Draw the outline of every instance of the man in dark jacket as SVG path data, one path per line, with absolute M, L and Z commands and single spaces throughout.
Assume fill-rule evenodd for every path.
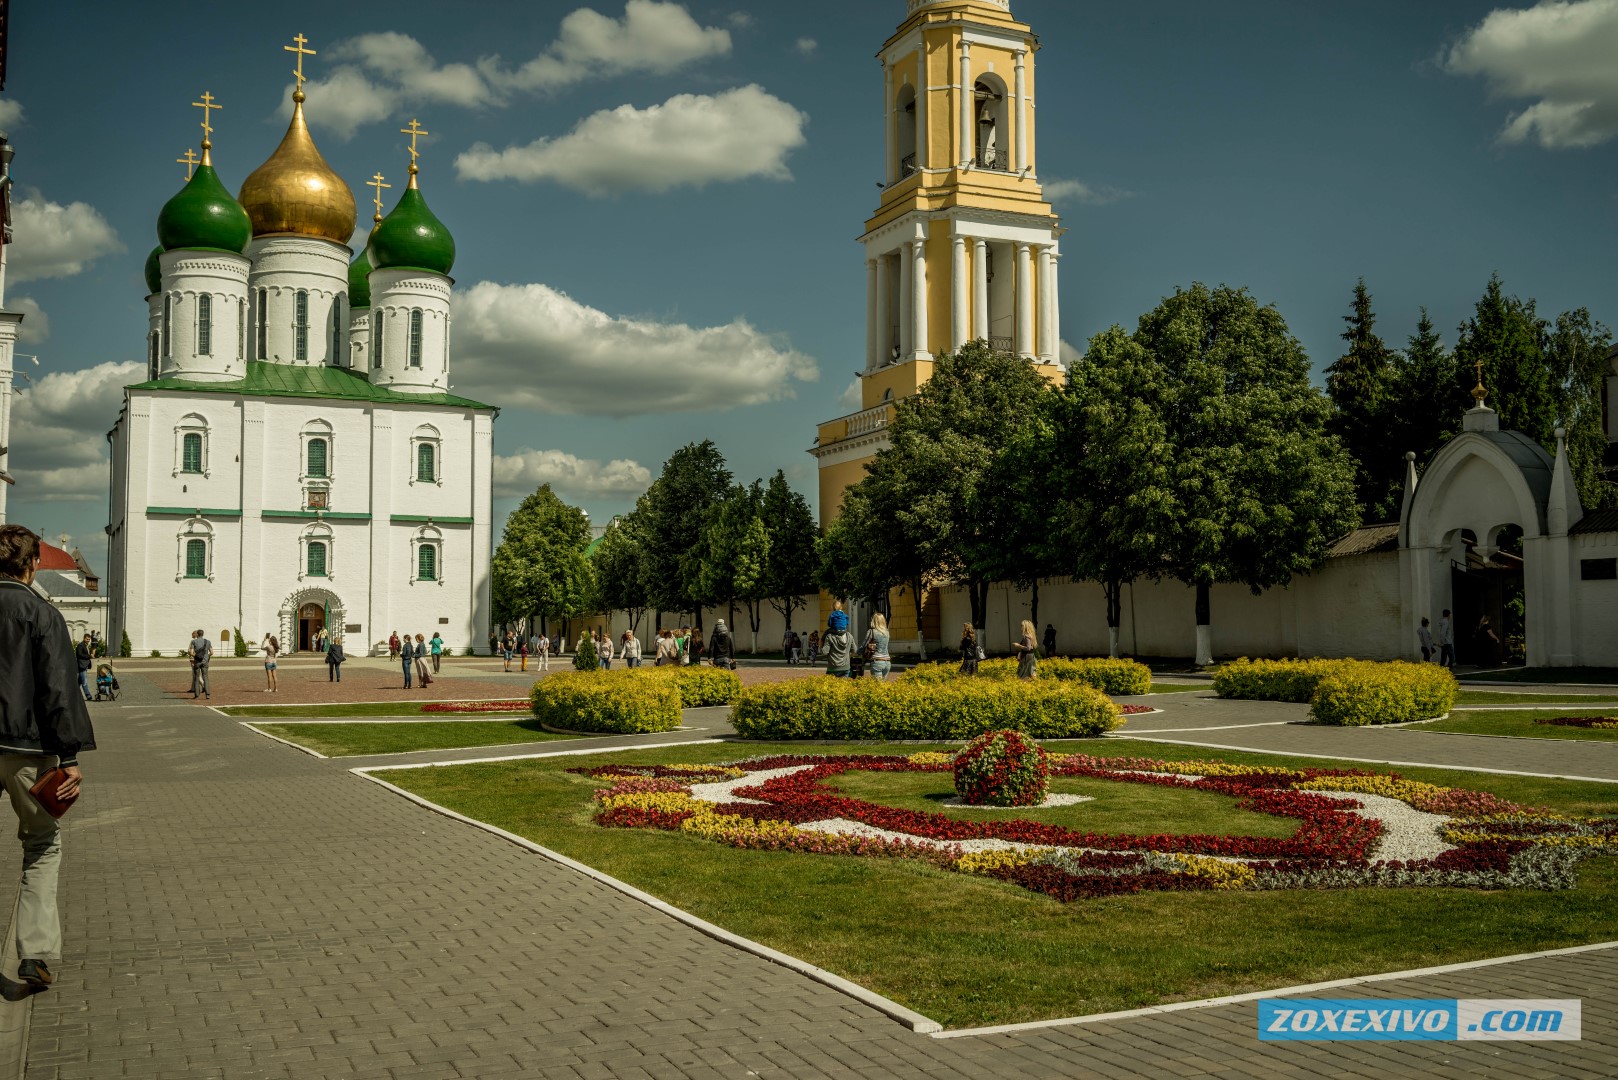
M 708 649 L 712 665 L 717 668 L 734 669 L 734 642 L 724 620 L 716 620 L 715 626 Z
M 85 634 L 75 651 L 78 673 L 79 686 L 86 701 L 92 700 L 92 694 L 88 685 L 89 673 L 93 665 L 94 650 L 90 634 Z
M 16 916 L 19 979 L 42 989 L 55 979 L 47 963 L 60 960 L 62 941 L 55 891 L 61 855 L 58 824 L 28 791 L 44 773 L 60 765 L 66 775 L 55 792 L 62 799 L 77 797 L 82 779 L 76 755 L 96 747 L 91 722 L 82 696 L 75 691 L 75 659 L 72 638 L 59 612 L 31 589 L 40 554 L 39 538 L 19 525 L 0 526 L 0 779 L 17 815 L 24 859 Z

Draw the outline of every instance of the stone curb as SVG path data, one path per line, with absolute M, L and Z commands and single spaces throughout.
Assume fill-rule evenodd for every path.
M 718 941 L 799 973 L 857 1000 L 918 1033 L 934 1034 L 944 1030 L 938 1022 L 841 977 L 796 958 L 730 932 L 669 904 L 620 880 L 511 832 L 451 810 L 381 779 L 362 769 L 353 769 L 354 773 L 436 813 L 483 830 L 574 871 L 644 904 Z

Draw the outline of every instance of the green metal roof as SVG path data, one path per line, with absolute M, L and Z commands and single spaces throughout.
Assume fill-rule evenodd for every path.
M 246 378 L 225 382 L 199 382 L 170 377 L 133 384 L 125 388 L 132 390 L 156 390 L 271 397 L 299 397 L 364 401 L 393 405 L 428 405 L 499 411 L 495 407 L 456 395 L 406 393 L 371 384 L 364 376 L 350 370 L 323 366 L 299 366 L 248 360 Z
M 157 227 L 159 241 L 166 251 L 181 249 L 202 249 L 242 253 L 252 238 L 252 224 L 246 212 L 223 185 L 211 165 L 202 164 L 180 192 L 166 203 L 159 215 Z

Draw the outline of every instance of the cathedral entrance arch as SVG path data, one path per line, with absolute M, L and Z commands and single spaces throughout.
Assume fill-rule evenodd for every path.
M 314 647 L 314 635 L 324 627 L 329 635 L 339 636 L 346 619 L 346 608 L 341 599 L 329 589 L 312 587 L 293 592 L 283 603 L 280 610 L 280 639 L 285 649 L 295 652 L 308 651 Z

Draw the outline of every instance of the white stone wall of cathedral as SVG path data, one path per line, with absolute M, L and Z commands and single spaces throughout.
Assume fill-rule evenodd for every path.
M 448 365 L 451 283 L 448 277 L 417 270 L 383 269 L 370 273 L 373 369 L 370 376 L 372 383 L 403 392 L 426 393 L 447 393 L 449 388 Z M 379 367 L 376 363 L 374 336 L 378 319 L 383 328 Z M 414 314 L 420 313 L 420 340 L 412 344 L 412 323 Z
M 160 258 L 163 290 L 156 302 L 159 339 L 159 375 L 202 382 L 237 380 L 245 375 L 243 323 L 250 265 L 246 258 L 230 253 L 183 249 L 164 253 Z M 167 341 L 162 338 L 166 323 Z
M 146 342 L 147 379 L 157 379 L 161 364 L 161 331 L 163 307 L 163 293 L 159 291 L 148 296 L 148 331 Z
M 379 406 L 344 400 L 243 399 L 229 394 L 136 392 L 114 435 L 115 494 L 111 550 L 116 632 L 128 629 L 136 655 L 179 650 L 197 623 L 218 642 L 219 631 L 240 626 L 254 649 L 267 631 L 281 634 L 287 608 L 313 601 L 342 612 L 342 624 L 361 627 L 347 642 L 351 653 L 364 653 L 392 629 L 441 634 L 457 650 L 486 639 L 490 522 L 491 417 L 459 409 Z M 183 444 L 186 433 L 204 436 L 203 472 L 184 472 Z M 327 477 L 307 476 L 309 438 L 328 440 Z M 187 575 L 185 542 L 203 539 L 209 560 L 204 577 Z M 434 581 L 416 581 L 421 543 L 436 545 L 438 573 Z M 327 543 L 328 575 L 308 575 L 307 544 Z M 418 446 L 431 442 L 437 475 L 425 481 L 418 477 Z M 303 511 L 308 490 L 326 491 L 330 517 Z M 119 476 L 127 462 L 145 462 L 144 476 Z
M 370 309 L 368 308 L 350 309 L 348 339 L 349 343 L 347 367 L 365 375 L 370 369 Z
M 246 252 L 253 265 L 248 281 L 250 299 L 250 356 L 270 362 L 316 366 L 346 366 L 349 358 L 347 296 L 347 274 L 351 252 L 346 246 L 322 239 L 299 236 L 269 236 L 254 239 Z M 304 345 L 303 358 L 299 360 L 298 294 L 306 296 L 307 309 L 303 322 Z M 265 314 L 262 334 L 258 326 L 261 298 Z

